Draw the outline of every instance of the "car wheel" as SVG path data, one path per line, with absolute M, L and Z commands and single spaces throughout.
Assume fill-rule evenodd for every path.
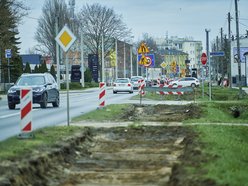
M 10 110 L 11 108 L 11 110 L 15 109 L 16 105 L 14 104 L 10 104 L 9 102 L 8 106 Z
M 46 108 L 47 106 L 47 94 L 45 93 L 44 92 L 43 99 L 42 103 L 40 103 L 41 108 Z
M 117 94 L 117 92 L 115 91 L 113 91 L 113 94 Z
M 56 102 L 52 102 L 53 107 L 59 107 L 60 101 L 59 97 L 57 97 L 55 101 Z
M 132 91 L 128 92 L 131 94 L 134 92 Z
M 195 88 L 196 86 L 197 85 L 193 83 L 192 82 L 191 87 Z

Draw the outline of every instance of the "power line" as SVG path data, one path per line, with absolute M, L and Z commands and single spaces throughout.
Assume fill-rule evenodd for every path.
M 239 21 L 239 24 L 243 26 L 248 27 L 248 25 L 244 24 Z
M 24 16 L 30 19 L 38 20 L 40 19 L 28 16 Z

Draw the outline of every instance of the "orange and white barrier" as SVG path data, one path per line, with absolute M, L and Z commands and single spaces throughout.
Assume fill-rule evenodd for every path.
M 157 94 L 164 95 L 181 95 L 185 93 L 181 91 L 165 91 L 167 92 L 163 91 L 158 91 Z M 182 88 L 182 85 L 177 85 L 179 86 L 175 87 L 172 85 L 165 86 L 162 84 L 161 83 L 159 87 L 161 88 L 166 87 L 167 87 L 171 89 L 175 89 L 174 90 L 178 88 Z
M 99 106 L 100 108 L 105 106 L 105 102 L 106 90 L 105 91 L 106 87 L 106 84 L 104 82 L 100 82 L 99 85 L 100 90 L 99 97 Z
M 33 99 L 32 93 L 32 89 L 30 88 L 20 89 L 20 100 L 21 110 L 20 114 L 21 120 L 20 125 L 21 129 L 21 133 L 28 133 L 32 132 L 32 97 Z
M 138 80 L 139 85 L 138 90 L 139 94 L 143 96 L 145 95 L 144 86 L 145 88 L 145 83 L 144 79 L 140 79 L 142 80 Z

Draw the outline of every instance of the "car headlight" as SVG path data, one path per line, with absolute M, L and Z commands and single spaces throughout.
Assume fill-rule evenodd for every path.
M 41 92 L 42 92 L 46 89 L 43 87 L 37 87 L 39 88 L 35 88 L 34 87 L 33 92 L 38 92 L 36 93 Z
M 9 88 L 8 93 L 15 93 L 16 91 L 16 89 L 10 89 Z

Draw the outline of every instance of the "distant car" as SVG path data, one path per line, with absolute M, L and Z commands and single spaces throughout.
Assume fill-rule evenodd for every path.
M 132 76 L 131 79 L 130 79 L 133 86 L 133 89 L 138 89 L 139 85 L 140 85 L 139 80 L 143 80 L 145 79 L 141 76 Z
M 8 104 L 9 109 L 15 109 L 16 105 L 20 103 L 20 90 L 21 88 L 30 87 L 32 88 L 33 98 L 33 103 L 35 103 L 40 104 L 41 108 L 45 108 L 47 107 L 47 103 L 52 103 L 53 107 L 59 107 L 60 101 L 58 86 L 55 80 L 51 74 L 49 73 L 35 73 L 31 74 L 22 74 L 18 79 L 14 86 L 13 86 L 9 89 L 7 94 Z
M 174 86 L 178 86 L 180 85 L 184 87 L 189 86 L 194 87 L 198 87 L 200 84 L 199 80 L 197 78 L 191 77 L 183 77 L 185 78 L 181 78 L 177 80 L 173 81 L 172 81 L 168 84 Z
M 131 83 L 129 78 L 118 78 L 113 84 L 113 93 L 116 94 L 118 92 L 126 92 L 133 93 L 133 87 L 132 83 Z

